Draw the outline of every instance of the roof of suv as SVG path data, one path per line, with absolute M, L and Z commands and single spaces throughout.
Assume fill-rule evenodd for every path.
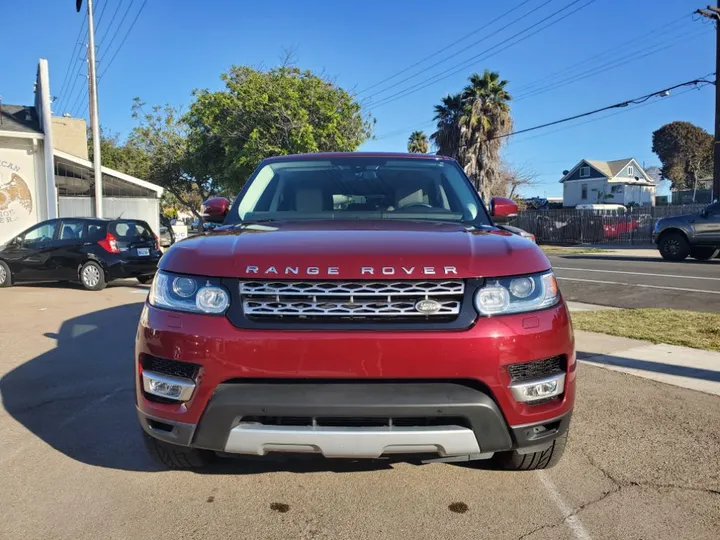
M 346 159 L 367 157 L 374 158 L 412 159 L 439 160 L 449 161 L 452 158 L 433 154 L 404 153 L 382 152 L 328 152 L 326 153 L 317 153 L 301 154 L 277 156 L 265 158 L 263 162 L 273 162 L 297 160 Z

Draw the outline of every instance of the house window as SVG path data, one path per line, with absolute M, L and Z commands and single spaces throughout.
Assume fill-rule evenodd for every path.
M 627 173 L 630 177 L 634 176 L 634 168 L 633 166 L 629 166 L 627 169 Z
M 580 167 L 580 176 L 581 178 L 585 178 L 590 176 L 590 167 L 584 166 L 585 167 Z
M 583 200 L 587 200 L 588 191 L 588 187 L 587 184 L 582 184 L 581 187 L 581 199 Z
M 611 193 L 614 194 L 622 193 L 622 185 L 611 186 Z

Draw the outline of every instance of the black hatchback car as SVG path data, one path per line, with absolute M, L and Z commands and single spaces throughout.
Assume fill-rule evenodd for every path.
M 158 239 L 145 221 L 130 219 L 62 218 L 42 222 L 28 229 L 0 248 L 0 287 L 5 287 L 21 281 L 78 281 L 88 290 L 102 290 L 109 281 L 120 278 L 136 278 L 142 284 L 152 280 L 161 256 Z

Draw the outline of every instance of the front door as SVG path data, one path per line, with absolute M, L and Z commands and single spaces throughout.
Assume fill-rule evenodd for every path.
M 698 217 L 694 223 L 697 239 L 700 243 L 720 246 L 720 203 L 715 203 L 708 206 L 705 210 L 705 215 Z
M 19 280 L 42 280 L 53 279 L 50 258 L 55 247 L 54 243 L 58 226 L 58 221 L 54 220 L 41 223 L 28 230 L 20 236 L 9 254 L 3 254 L 7 258 L 14 276 Z
M 79 269 L 86 261 L 86 256 L 84 252 L 84 247 L 87 241 L 86 221 L 79 219 L 62 219 L 57 237 L 53 242 L 54 248 L 50 254 L 48 262 L 49 270 L 52 275 L 52 279 L 65 280 L 78 280 Z

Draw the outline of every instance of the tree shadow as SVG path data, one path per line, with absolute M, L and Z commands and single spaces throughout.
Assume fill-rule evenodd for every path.
M 134 385 L 134 340 L 143 303 L 138 302 L 88 313 L 65 321 L 57 332 L 45 335 L 56 340 L 55 348 L 34 358 L 12 370 L 0 379 L 0 397 L 7 413 L 45 443 L 72 459 L 95 466 L 113 469 L 147 472 L 164 470 L 151 460 L 144 447 L 141 428 L 136 415 Z M 391 469 L 395 462 L 410 462 L 406 459 L 350 460 L 330 460 L 314 455 L 271 455 L 266 457 L 226 458 L 199 472 L 209 474 L 258 474 L 283 471 L 298 473 L 327 472 L 352 472 Z M 421 464 L 416 460 L 409 463 Z

